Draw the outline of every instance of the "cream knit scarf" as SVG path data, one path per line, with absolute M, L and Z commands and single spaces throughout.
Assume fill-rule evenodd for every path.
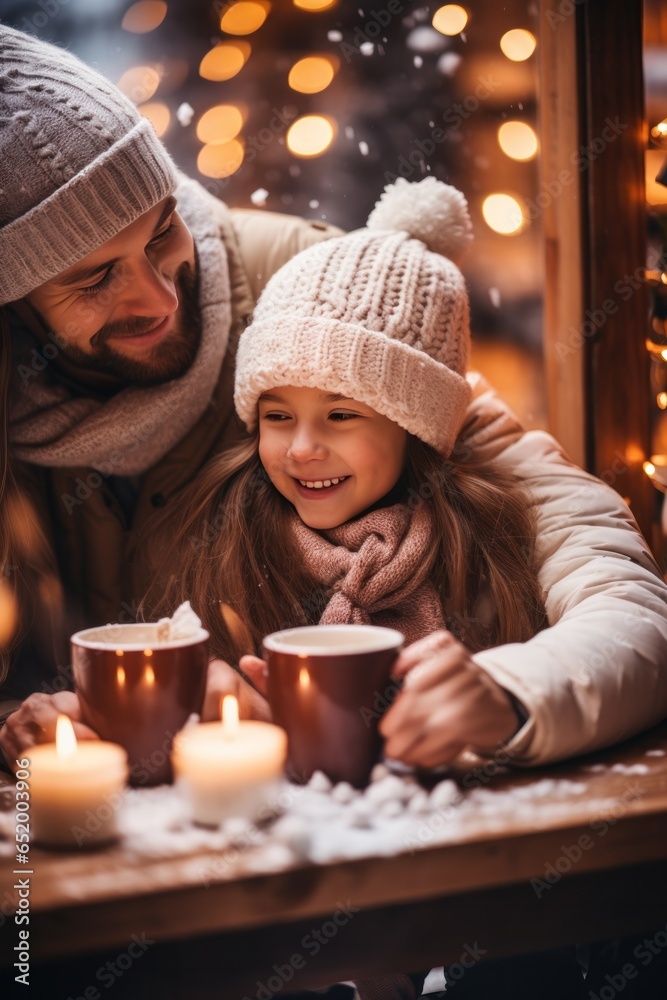
M 403 631 L 407 644 L 445 626 L 442 608 L 435 586 L 428 577 L 434 545 L 433 522 L 425 504 L 412 511 L 404 504 L 395 504 L 375 511 L 322 533 L 310 529 L 295 514 L 291 521 L 292 534 L 314 579 L 332 592 L 319 624 L 358 623 L 391 627 Z
M 11 389 L 12 401 L 10 436 L 16 456 L 23 461 L 40 466 L 59 467 L 109 468 L 114 475 L 133 476 L 143 473 L 157 463 L 196 423 L 208 406 L 217 383 L 227 347 L 231 322 L 231 294 L 225 235 L 232 229 L 227 207 L 208 193 L 196 182 L 184 177 L 175 191 L 179 211 L 193 236 L 199 257 L 199 299 L 202 330 L 200 346 L 194 361 L 183 377 L 153 387 L 127 387 L 106 401 L 77 397 L 53 376 L 49 366 L 25 384 L 17 375 Z

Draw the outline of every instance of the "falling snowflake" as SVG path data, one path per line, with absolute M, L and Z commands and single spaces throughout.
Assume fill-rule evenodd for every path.
M 415 67 L 420 69 L 423 65 L 423 58 L 419 55 L 415 55 L 413 61 Z
M 362 156 L 367 156 L 369 152 L 368 144 L 364 141 L 359 141 L 359 149 Z
M 442 51 L 449 43 L 444 36 L 434 29 L 426 26 L 421 26 L 412 30 L 408 36 L 406 41 L 408 48 L 414 51 L 422 53 Z
M 328 32 L 327 37 L 330 42 L 334 43 L 338 43 L 342 41 L 343 37 L 342 32 L 338 30 L 333 29 Z
M 489 297 L 493 306 L 496 308 L 499 308 L 501 304 L 501 293 L 497 287 L 491 287 L 489 290 Z
M 446 52 L 438 59 L 437 68 L 439 72 L 446 76 L 453 76 L 462 61 L 462 57 L 458 53 L 452 52 Z
M 373 43 L 369 41 L 366 41 L 361 44 L 359 48 L 361 54 L 368 57 L 373 55 L 374 49 L 375 47 Z
M 253 204 L 258 207 L 263 207 L 266 203 L 269 193 L 265 188 L 259 188 L 250 195 L 250 199 Z
M 193 108 L 189 103 L 185 102 L 178 107 L 176 114 L 177 119 L 181 126 L 185 127 L 190 124 L 195 113 Z
M 319 206 L 319 201 L 315 199 L 314 199 L 309 202 L 309 207 L 312 209 L 317 209 Z
M 353 127 L 349 126 L 345 126 L 345 135 L 348 140 L 350 140 L 354 139 L 354 131 Z

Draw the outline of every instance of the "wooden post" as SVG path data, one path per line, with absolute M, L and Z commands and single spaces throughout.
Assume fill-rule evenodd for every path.
M 650 455 L 650 403 L 649 358 L 645 348 L 648 294 L 643 278 L 646 260 L 646 211 L 644 181 L 645 132 L 642 57 L 642 5 L 640 0 L 586 0 L 568 3 L 541 0 L 541 126 L 543 145 L 541 190 L 550 201 L 544 211 L 546 245 L 545 348 L 551 429 L 575 460 L 610 484 L 628 501 L 644 535 L 650 540 L 656 507 L 654 490 L 641 466 Z
M 587 353 L 580 331 L 584 308 L 582 179 L 571 160 L 579 145 L 580 120 L 579 75 L 577 56 L 577 25 L 575 15 L 561 16 L 552 0 L 541 0 L 539 47 L 539 89 L 538 100 L 541 151 L 539 192 L 535 202 L 542 210 L 542 221 L 545 241 L 544 352 L 548 398 L 549 428 L 575 463 L 590 468 L 586 442 L 587 427 L 585 380 Z

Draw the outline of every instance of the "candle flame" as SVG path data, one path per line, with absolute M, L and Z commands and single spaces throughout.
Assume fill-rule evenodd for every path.
M 125 669 L 120 665 L 117 669 L 117 681 L 120 686 L 124 686 L 126 678 Z
M 224 734 L 227 739 L 235 739 L 238 733 L 239 725 L 238 700 L 234 695 L 225 695 L 222 700 L 222 721 Z
M 153 667 L 148 663 L 145 670 L 145 680 L 147 685 L 150 686 L 154 685 L 155 681 L 155 675 Z
M 311 679 L 308 671 L 306 667 L 301 667 L 299 675 L 299 685 L 301 689 L 307 689 L 310 685 Z
M 71 756 L 75 754 L 77 749 L 77 741 L 71 721 L 66 715 L 59 715 L 57 719 L 56 728 L 56 751 L 58 756 L 62 758 Z

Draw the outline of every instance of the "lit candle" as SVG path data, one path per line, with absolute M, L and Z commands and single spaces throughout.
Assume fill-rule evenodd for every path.
M 287 736 L 283 729 L 273 724 L 256 721 L 238 721 L 238 701 L 232 696 L 225 696 L 222 706 L 222 722 L 212 722 L 184 728 L 175 738 L 172 759 L 175 775 L 191 800 L 193 820 L 199 824 L 217 826 L 226 818 L 237 815 L 256 820 L 263 807 L 275 805 L 282 786 L 287 746 Z
M 35 841 L 52 846 L 83 846 L 113 839 L 117 834 L 116 819 L 128 773 L 127 755 L 124 749 L 116 744 L 104 741 L 92 740 L 78 743 L 69 717 L 58 716 L 55 743 L 35 745 L 24 756 L 28 758 L 31 829 Z

